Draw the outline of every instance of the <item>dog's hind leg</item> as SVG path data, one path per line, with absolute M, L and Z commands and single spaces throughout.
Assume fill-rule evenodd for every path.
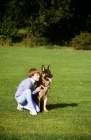
M 48 110 L 46 108 L 47 100 L 47 96 L 44 100 L 43 110 L 46 112 L 48 112 Z

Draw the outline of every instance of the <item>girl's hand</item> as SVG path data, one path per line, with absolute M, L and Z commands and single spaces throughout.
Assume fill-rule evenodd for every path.
M 38 93 L 41 89 L 41 86 L 40 86 L 36 88 L 36 90 Z

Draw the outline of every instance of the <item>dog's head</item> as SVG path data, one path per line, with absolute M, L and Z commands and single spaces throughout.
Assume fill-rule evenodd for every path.
M 42 83 L 45 85 L 46 82 L 49 82 L 49 85 L 51 81 L 52 83 L 52 79 L 53 75 L 51 74 L 50 65 L 48 65 L 47 70 L 43 64 L 41 67 L 41 73 Z

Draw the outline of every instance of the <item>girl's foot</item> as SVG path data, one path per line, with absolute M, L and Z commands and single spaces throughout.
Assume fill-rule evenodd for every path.
M 30 114 L 33 115 L 37 115 L 37 113 L 35 109 L 33 107 L 30 111 Z
M 22 106 L 18 103 L 17 109 L 22 111 L 23 110 Z

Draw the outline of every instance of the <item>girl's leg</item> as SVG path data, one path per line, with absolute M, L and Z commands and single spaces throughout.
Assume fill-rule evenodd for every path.
M 33 103 L 34 107 L 37 112 L 40 112 L 40 109 L 37 104 L 33 101 Z
M 39 112 L 40 112 L 40 109 L 37 104 L 33 101 L 31 102 L 33 102 L 33 106 L 36 111 Z M 23 106 L 24 108 L 25 109 L 30 110 L 30 108 L 28 104 Z
M 31 90 L 30 89 L 26 91 L 29 93 L 26 94 L 27 104 L 28 105 L 24 106 L 24 108 L 30 110 L 32 108 L 33 108 L 38 112 L 40 112 L 40 109 L 37 104 L 33 101 L 32 96 Z M 31 95 L 31 99 L 30 97 Z
M 38 112 L 40 112 L 40 110 L 36 103 L 32 100 L 32 93 L 30 89 L 28 89 L 24 91 L 21 96 L 18 97 L 17 100 L 18 103 L 23 106 L 24 109 L 31 110 L 32 108 L 36 108 L 34 109 Z

